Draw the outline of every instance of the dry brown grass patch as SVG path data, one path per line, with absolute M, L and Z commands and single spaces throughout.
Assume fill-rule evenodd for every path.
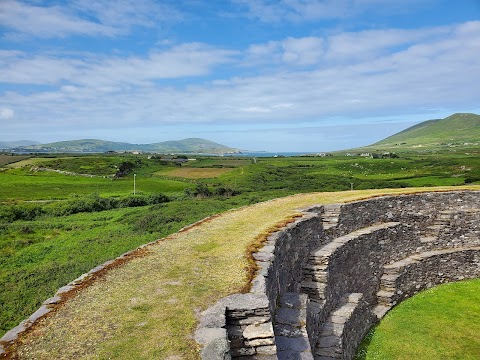
M 235 169 L 230 168 L 197 168 L 183 167 L 185 168 L 180 168 L 164 172 L 164 171 L 156 173 L 158 175 L 163 175 L 173 177 L 177 177 L 191 179 L 198 179 L 215 178 L 220 176 Z

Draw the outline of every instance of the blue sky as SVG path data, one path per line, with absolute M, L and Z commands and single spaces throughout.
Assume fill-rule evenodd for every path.
M 480 0 L 230 0 L 155 1 L 151 0 L 66 0 L 62 1 L 32 0 L 0 0 L 0 141 L 28 139 L 43 142 L 88 138 L 137 143 L 149 143 L 193 137 L 201 137 L 241 149 L 279 151 L 328 151 L 370 144 L 420 121 L 445 117 L 455 112 L 479 112 L 480 55 Z

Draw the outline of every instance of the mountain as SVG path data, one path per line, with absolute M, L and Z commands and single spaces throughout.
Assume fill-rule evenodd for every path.
M 114 142 L 95 139 L 85 139 L 68 141 L 64 141 L 51 143 L 17 147 L 18 151 L 43 152 L 75 152 L 86 153 L 90 152 L 95 153 L 111 151 L 116 151 L 120 152 L 127 151 L 139 151 L 163 153 L 198 153 L 209 154 L 236 153 L 238 150 L 208 140 L 197 138 L 190 138 L 177 141 L 169 141 L 150 144 L 134 144 L 122 142 Z
M 0 149 L 7 149 L 14 148 L 22 146 L 36 145 L 41 143 L 35 141 L 29 140 L 21 140 L 17 141 L 0 141 Z
M 461 146 L 478 146 L 480 143 L 480 115 L 469 113 L 456 113 L 444 119 L 429 120 L 415 125 L 376 143 L 360 149 L 373 149 L 384 150 L 426 148 L 456 147 Z
M 191 153 L 211 153 L 215 154 L 220 153 L 233 153 L 238 152 L 238 150 L 211 141 L 199 138 L 188 138 L 178 141 L 169 141 L 151 144 L 148 145 L 152 151 L 161 152 L 184 153 L 184 152 Z

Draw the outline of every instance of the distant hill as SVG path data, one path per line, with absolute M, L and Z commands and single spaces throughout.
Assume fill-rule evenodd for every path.
M 35 141 L 29 140 L 20 140 L 18 141 L 0 141 L 0 149 L 6 149 L 15 148 L 21 146 L 23 146 L 36 145 L 41 143 Z
M 85 139 L 68 141 L 64 141 L 51 143 L 17 147 L 18 151 L 47 152 L 77 152 L 84 153 L 93 152 L 98 153 L 112 151 L 120 152 L 127 151 L 138 151 L 164 153 L 197 153 L 210 154 L 235 153 L 239 150 L 207 140 L 198 138 L 188 138 L 183 140 L 162 142 L 150 144 L 134 144 L 122 142 L 114 142 L 95 139 Z
M 413 126 L 376 143 L 362 148 L 366 150 L 371 149 L 385 150 L 406 149 L 436 148 L 447 147 L 472 146 L 480 145 L 480 115 L 468 113 L 456 113 L 444 119 L 429 120 Z

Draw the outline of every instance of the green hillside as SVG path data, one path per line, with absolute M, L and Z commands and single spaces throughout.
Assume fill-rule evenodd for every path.
M 199 153 L 214 153 L 235 152 L 236 150 L 226 146 L 207 140 L 199 138 L 189 138 L 179 141 L 168 141 L 149 145 L 152 150 L 162 152 L 176 152 Z
M 480 115 L 468 113 L 456 113 L 444 119 L 430 120 L 418 124 L 362 149 L 372 148 L 379 149 L 404 149 L 427 148 L 454 147 L 467 146 L 471 147 L 480 144 Z
M 127 143 L 106 141 L 102 140 L 94 139 L 80 139 L 82 140 L 63 141 L 32 146 L 25 147 L 25 149 L 32 150 L 32 149 L 45 150 L 49 150 L 53 152 L 94 152 L 117 151 L 121 151 L 132 150 L 134 145 Z
M 97 153 L 111 151 L 141 151 L 163 153 L 202 153 L 209 154 L 232 153 L 237 150 L 208 140 L 197 138 L 189 138 L 178 141 L 169 141 L 150 144 L 134 144 L 122 142 L 116 142 L 93 139 L 86 139 L 49 143 L 22 147 L 22 150 L 40 152 L 73 152 L 86 153 L 93 152 Z
M 39 144 L 38 142 L 30 140 L 20 140 L 18 141 L 0 141 L 0 149 L 8 149 L 17 147 L 22 146 L 26 146 L 30 145 Z

